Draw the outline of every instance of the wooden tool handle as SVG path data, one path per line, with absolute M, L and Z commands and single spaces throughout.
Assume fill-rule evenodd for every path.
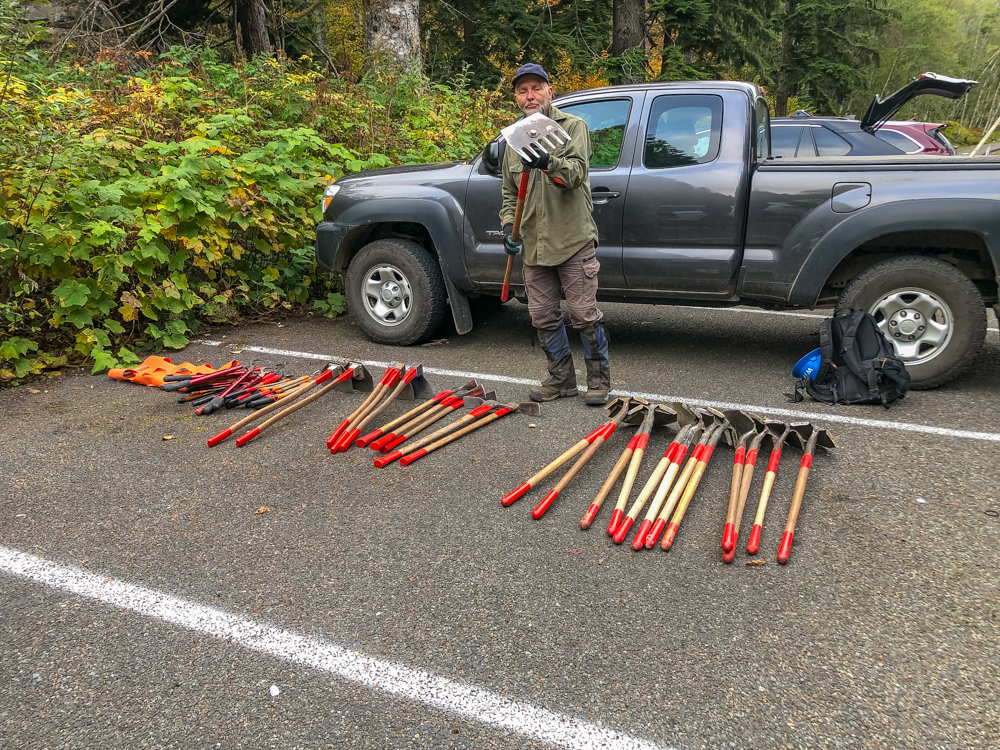
M 460 438 L 465 435 L 498 419 L 510 412 L 506 411 L 497 411 L 478 419 L 468 414 L 463 420 L 469 419 L 472 423 L 464 422 L 465 426 L 457 430 L 448 430 L 450 434 L 431 441 L 420 447 L 420 458 Z M 417 458 L 408 459 L 409 455 L 400 462 L 406 465 L 413 462 Z M 456 422 L 455 427 L 460 423 Z
M 533 510 L 532 516 L 536 521 L 541 518 L 561 492 L 605 442 L 605 435 L 603 433 L 594 440 L 577 460 L 576 462 L 557 484 Z
M 643 447 L 637 446 L 633 453 L 616 505 L 616 510 L 623 511 L 627 502 L 639 471 L 644 452 Z
M 578 442 L 545 467 L 502 498 L 501 503 L 503 507 L 508 507 L 529 491 L 538 483 L 586 448 L 599 436 L 612 428 L 612 423 L 604 423 L 589 435 Z
M 660 547 L 665 550 L 670 549 L 679 527 L 690 504 L 707 467 L 707 462 L 711 455 L 710 449 L 707 456 L 697 464 L 684 490 Z
M 452 394 L 450 392 L 446 395 L 435 401 L 434 398 L 429 399 L 416 406 L 402 415 L 392 420 L 379 428 L 382 433 L 387 433 L 397 427 L 404 424 L 408 421 L 410 421 L 428 409 L 438 404 Z
M 791 505 L 789 511 L 785 529 L 778 551 L 777 560 L 779 564 L 786 564 L 789 558 L 798 514 L 800 509 L 811 465 L 812 455 L 807 453 L 803 456 L 798 475 Z
M 266 415 L 284 408 L 290 403 L 303 395 L 315 386 L 315 379 L 310 381 L 290 390 L 279 400 L 262 408 L 255 411 L 246 417 L 240 420 L 229 428 L 230 431 L 234 432 Z
M 529 172 L 526 170 L 522 172 L 520 180 L 518 195 L 512 229 L 511 239 L 516 242 L 520 236 L 520 229 L 523 213 L 529 177 Z M 505 274 L 501 294 L 501 301 L 505 302 L 509 299 L 510 293 L 510 281 L 512 273 L 513 263 L 513 255 L 508 254 Z
M 607 497 L 619 477 L 630 461 L 639 435 L 635 435 L 621 455 L 597 495 L 588 508 L 580 523 L 580 529 L 585 530 L 591 526 L 604 501 Z
M 390 406 L 402 391 L 406 388 L 410 381 L 404 379 L 400 379 L 393 391 L 386 396 L 380 403 L 376 405 L 363 417 L 359 418 L 352 428 L 359 431 L 362 430 Z
M 262 431 L 271 425 L 286 417 L 305 406 L 317 400 L 331 391 L 340 384 L 336 382 L 331 382 L 324 385 L 318 390 L 310 395 L 289 405 L 284 409 L 271 417 L 260 425 L 257 430 Z
M 657 518 L 665 521 L 670 518 L 689 480 L 700 460 L 702 445 L 697 445 L 695 451 L 687 461 Z

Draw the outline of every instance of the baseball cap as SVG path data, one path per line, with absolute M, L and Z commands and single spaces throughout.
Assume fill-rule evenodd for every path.
M 527 63 L 518 68 L 515 74 L 511 85 L 516 87 L 517 80 L 526 75 L 534 75 L 540 77 L 545 80 L 546 83 L 551 84 L 548 74 L 545 71 L 540 65 L 533 63 Z

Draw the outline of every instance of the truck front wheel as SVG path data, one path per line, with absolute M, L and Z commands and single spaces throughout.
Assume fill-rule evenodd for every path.
M 982 298 L 972 281 L 951 264 L 936 259 L 923 257 L 902 257 L 881 262 L 867 269 L 846 286 L 838 301 L 836 313 L 861 308 L 872 314 L 885 337 L 892 343 L 898 357 L 904 362 L 911 377 L 911 387 L 919 390 L 937 387 L 957 377 L 976 357 L 985 342 L 986 314 Z
M 439 326 L 446 310 L 447 293 L 438 263 L 420 244 L 409 240 L 389 238 L 368 243 L 351 261 L 345 279 L 348 306 L 356 322 L 370 339 L 377 343 L 403 346 L 417 343 L 429 337 Z

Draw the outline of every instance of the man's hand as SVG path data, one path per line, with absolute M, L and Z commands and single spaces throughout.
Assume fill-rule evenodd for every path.
M 505 251 L 510 255 L 517 255 L 523 250 L 523 242 L 520 238 L 516 241 L 512 239 L 513 224 L 506 224 L 503 228 L 504 237 L 503 244 Z
M 521 157 L 521 162 L 527 169 L 538 169 L 545 170 L 551 165 L 551 157 L 548 153 L 541 149 L 526 148 L 525 150 L 529 155 L 530 158 Z

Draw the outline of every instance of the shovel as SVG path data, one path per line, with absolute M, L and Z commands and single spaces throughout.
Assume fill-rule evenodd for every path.
M 337 453 L 342 439 L 350 433 L 352 425 L 361 419 L 377 405 L 387 390 L 396 384 L 402 374 L 403 362 L 389 365 L 376 387 L 357 409 L 341 422 L 327 440 L 326 444 L 332 453 Z
M 738 435 L 738 440 L 735 453 L 730 495 L 724 532 L 721 546 L 724 553 L 730 551 L 735 548 L 735 518 L 745 460 L 746 447 L 749 440 L 760 432 L 767 429 L 765 422 L 761 417 L 738 410 L 727 410 L 723 412 Z
M 723 552 L 722 558 L 725 563 L 729 564 L 734 561 L 741 522 L 752 481 L 758 454 L 765 441 L 773 442 L 776 437 L 784 430 L 784 425 L 781 421 L 764 419 L 765 429 L 752 438 L 744 457 L 744 462 L 741 472 L 739 496 L 734 515 L 734 525 L 732 533 L 733 547 L 727 552 Z
M 507 127 L 502 129 L 501 133 L 510 147 L 523 158 L 528 158 L 531 151 L 544 151 L 550 153 L 571 140 L 570 135 L 555 121 L 539 113 L 535 113 L 518 121 Z M 516 242 L 520 236 L 520 228 L 530 171 L 524 168 L 521 175 L 511 237 Z M 506 268 L 501 295 L 501 302 L 507 302 L 510 296 L 510 282 L 514 255 L 508 255 Z
M 781 434 L 775 439 L 766 473 L 753 528 L 747 546 L 747 553 L 753 555 L 758 551 L 763 522 L 768 502 L 774 483 L 781 456 L 783 446 L 786 441 L 796 447 L 801 447 L 798 434 L 794 429 L 795 425 L 790 424 L 785 426 Z
M 338 451 L 344 451 L 359 438 L 361 431 L 390 406 L 392 402 L 398 398 L 410 400 L 417 398 L 426 398 L 431 395 L 431 389 L 426 379 L 423 375 L 423 365 L 416 365 L 405 370 L 394 389 L 383 398 L 380 403 L 365 415 L 359 417 L 351 426 L 350 431 L 341 437 L 338 446 Z
M 805 442 L 804 454 L 802 459 L 791 505 L 777 556 L 777 562 L 783 565 L 787 563 L 790 555 L 794 531 L 802 501 L 815 449 L 820 447 L 828 451 L 836 447 L 833 437 L 827 430 L 815 428 L 811 423 L 792 425 L 800 440 Z

